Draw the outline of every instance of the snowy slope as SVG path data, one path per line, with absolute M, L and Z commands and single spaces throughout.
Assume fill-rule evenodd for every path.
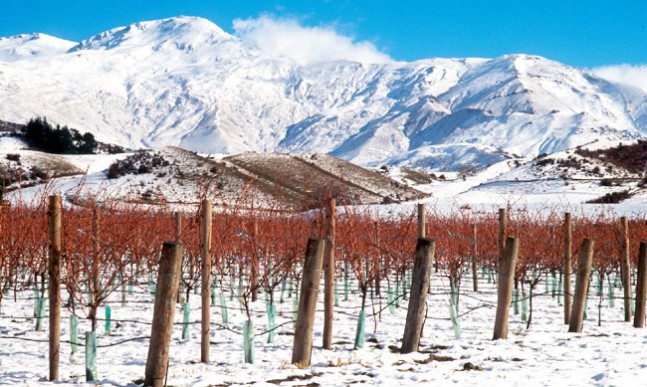
M 34 60 L 41 59 L 63 54 L 75 45 L 75 43 L 44 34 L 38 33 L 26 34 L 5 38 L 0 38 L 0 61 L 11 62 L 21 60 Z
M 21 122 L 43 114 L 51 121 L 94 133 L 99 140 L 134 148 L 173 145 L 204 153 L 273 152 L 325 152 L 362 165 L 377 166 L 383 164 L 408 165 L 440 169 L 457 169 L 466 164 L 482 167 L 503 160 L 514 154 L 527 158 L 597 141 L 601 145 L 643 137 L 647 130 L 647 96 L 638 90 L 621 88 L 582 70 L 535 56 L 511 55 L 493 59 L 431 59 L 408 63 L 403 62 L 374 64 L 341 61 L 301 66 L 288 58 L 275 56 L 229 34 L 206 19 L 184 16 L 114 28 L 76 44 L 40 34 L 2 39 L 0 47 L 0 121 Z

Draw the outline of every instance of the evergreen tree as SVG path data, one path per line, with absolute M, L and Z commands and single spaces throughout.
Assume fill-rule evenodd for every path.
M 92 133 L 88 132 L 86 132 L 82 137 L 82 141 L 79 147 L 79 153 L 85 154 L 86 153 L 94 153 L 98 145 Z
M 88 132 L 81 135 L 77 130 L 68 128 L 67 125 L 61 128 L 58 124 L 55 129 L 48 123 L 46 119 L 38 117 L 29 121 L 24 131 L 25 135 L 25 139 L 30 146 L 36 148 L 52 153 L 73 154 L 90 154 L 94 153 L 98 145 L 93 135 Z

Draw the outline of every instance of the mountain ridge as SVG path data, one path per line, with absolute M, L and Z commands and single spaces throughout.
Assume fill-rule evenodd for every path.
M 456 170 L 467 164 L 480 168 L 516 155 L 526 157 L 561 151 L 595 141 L 597 147 L 644 138 L 647 133 L 647 95 L 641 91 L 603 80 L 586 71 L 533 55 L 515 54 L 495 58 L 425 59 L 415 62 L 365 63 L 340 61 L 301 66 L 291 59 L 266 52 L 203 18 L 184 16 L 117 27 L 76 43 L 47 38 L 0 40 L 0 120 L 22 123 L 35 116 L 46 116 L 50 121 L 91 132 L 100 140 L 132 148 L 174 145 L 204 153 L 277 152 L 323 152 L 366 166 L 405 165 L 434 169 Z

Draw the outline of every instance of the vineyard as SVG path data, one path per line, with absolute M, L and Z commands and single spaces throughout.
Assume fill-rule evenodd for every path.
M 639 242 L 647 240 L 647 224 L 644 219 L 626 219 L 604 214 L 593 218 L 515 210 L 476 214 L 459 208 L 449 213 L 422 206 L 415 212 L 386 215 L 371 207 L 337 207 L 329 200 L 310 212 L 298 213 L 229 205 L 212 212 L 205 206 L 191 213 L 156 211 L 109 201 L 65 208 L 60 211 L 61 352 L 63 356 L 60 380 L 71 384 L 92 380 L 113 384 L 143 383 L 145 355 L 156 322 L 152 315 L 159 283 L 163 242 L 172 240 L 182 247 L 179 289 L 173 296 L 172 328 L 168 383 L 214 385 L 247 384 L 247 375 L 276 385 L 290 382 L 348 384 L 350 379 L 325 379 L 326 369 L 343 369 L 370 382 L 393 382 L 405 377 L 405 383 L 434 380 L 434 370 L 447 364 L 473 371 L 493 370 L 484 364 L 494 360 L 472 354 L 471 342 L 495 352 L 516 344 L 484 344 L 491 340 L 505 235 L 518 238 L 518 251 L 512 272 L 511 325 L 511 336 L 566 335 L 571 301 L 585 238 L 594 242 L 591 272 L 586 279 L 585 330 L 592 329 L 611 340 L 603 328 L 628 330 L 633 313 L 645 315 L 632 291 L 637 280 Z M 53 241 L 51 201 L 43 200 L 35 205 L 6 205 L 0 214 L 0 305 L 1 379 L 20 384 L 48 380 L 45 354 L 40 369 L 6 369 L 10 357 L 27 345 L 44 354 L 53 334 L 44 331 L 51 309 L 46 308 L 51 289 Z M 306 296 L 304 260 L 310 240 L 325 240 L 324 264 L 318 300 L 315 295 L 314 339 L 306 364 L 289 365 L 289 354 L 300 319 L 299 298 Z M 430 288 L 424 292 L 422 338 L 416 339 L 415 350 L 422 356 L 414 359 L 400 354 L 405 327 L 404 316 L 417 300 L 408 300 L 417 287 L 414 263 L 418 240 L 424 236 L 433 240 Z M 386 361 L 395 375 L 381 375 L 375 368 Z M 102 369 L 119 369 L 118 377 L 102 378 Z M 478 376 L 454 380 L 476 383 Z M 79 365 L 85 351 L 85 374 Z M 262 376 L 269 368 L 274 376 Z M 107 352 L 116 354 L 106 362 Z

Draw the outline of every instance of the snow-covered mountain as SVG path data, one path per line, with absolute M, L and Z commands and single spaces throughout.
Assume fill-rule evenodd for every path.
M 134 148 L 173 145 L 204 153 L 271 152 L 324 152 L 364 165 L 396 164 L 455 170 L 464 165 L 485 166 L 514 155 L 529 157 L 591 143 L 602 145 L 646 137 L 647 131 L 647 96 L 639 90 L 609 83 L 586 71 L 536 56 L 509 55 L 493 59 L 429 59 L 410 63 L 400 62 L 372 64 L 339 61 L 301 66 L 289 58 L 276 56 L 227 33 L 206 19 L 189 16 L 134 24 L 107 31 L 76 44 L 41 34 L 0 39 L 0 120 L 22 123 L 35 116 L 46 116 L 50 121 L 94 133 L 99 140 Z

